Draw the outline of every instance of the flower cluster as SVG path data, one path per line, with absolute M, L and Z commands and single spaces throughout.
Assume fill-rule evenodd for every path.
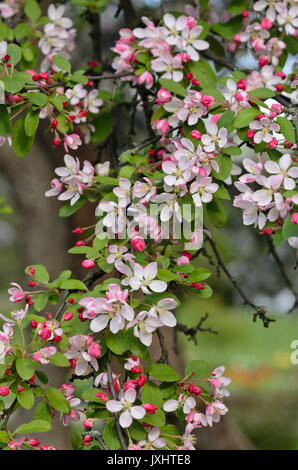
M 243 210 L 243 221 L 244 225 L 249 225 L 253 224 L 261 230 L 267 235 L 277 233 L 287 218 L 293 214 L 294 206 L 298 204 L 298 192 L 295 191 L 296 183 L 298 176 L 298 167 L 296 161 L 292 158 L 290 154 L 284 154 L 278 161 L 268 160 L 264 163 L 260 156 L 258 163 L 248 158 L 244 158 L 243 165 L 247 173 L 241 176 L 235 184 L 240 194 L 235 197 L 233 202 L 234 206 Z M 298 244 L 298 237 L 291 237 L 287 240 L 291 246 L 297 248 Z

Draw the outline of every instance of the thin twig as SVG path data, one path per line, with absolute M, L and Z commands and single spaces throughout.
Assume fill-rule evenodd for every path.
M 105 274 L 99 267 L 97 270 L 88 274 L 88 275 L 83 278 L 82 282 L 85 283 L 86 287 L 89 289 L 93 284 L 97 280 Z M 76 290 L 66 290 L 64 294 L 63 299 L 61 303 L 53 317 L 54 319 L 58 319 L 64 308 L 66 303 L 66 300 L 68 296 L 71 292 L 76 292 Z
M 252 307 L 255 311 L 253 318 L 254 323 L 259 317 L 263 322 L 264 327 L 268 327 L 271 322 L 275 322 L 275 319 L 267 317 L 267 307 L 263 306 L 257 306 L 249 299 L 240 286 L 237 281 L 232 275 L 227 268 L 222 259 L 218 251 L 215 243 L 209 236 L 206 240 L 210 243 L 218 264 L 221 268 L 234 287 L 238 292 L 242 299 L 245 305 L 250 305 L 248 306 Z
M 8 409 L 4 410 L 2 414 L 2 419 L 5 415 L 5 418 L 2 425 L 1 430 L 7 430 L 8 422 L 14 410 L 14 408 L 17 403 L 17 399 L 16 397 Z
M 176 327 L 177 331 L 184 333 L 187 336 L 189 336 L 188 341 L 192 340 L 193 341 L 196 346 L 197 344 L 197 340 L 196 335 L 198 331 L 203 332 L 208 332 L 214 334 L 218 334 L 218 331 L 215 330 L 211 328 L 206 328 L 202 326 L 204 322 L 208 319 L 209 315 L 208 313 L 205 313 L 198 323 L 195 327 L 188 328 L 188 327 L 179 323 L 178 323 Z
M 116 400 L 117 398 L 115 390 L 112 376 L 112 372 L 110 363 L 108 358 L 106 356 L 106 366 L 108 378 L 108 382 L 111 394 L 113 399 Z M 120 424 L 119 420 L 119 416 L 118 413 L 114 413 L 115 419 L 116 428 L 120 443 L 123 450 L 127 450 L 127 447 L 125 441 Z
M 156 362 L 160 363 L 164 363 L 169 364 L 169 354 L 166 346 L 164 337 L 160 330 L 158 329 L 156 330 L 160 345 L 162 353 L 159 360 Z

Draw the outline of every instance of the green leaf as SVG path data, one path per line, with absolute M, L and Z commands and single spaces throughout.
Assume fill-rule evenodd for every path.
M 35 365 L 36 365 L 32 359 L 20 357 L 16 359 L 16 366 L 17 372 L 22 379 L 27 380 L 31 379 L 35 371 Z
M 214 194 L 214 196 L 221 199 L 230 200 L 230 195 L 228 191 L 225 186 L 221 183 L 219 183 L 219 187 L 217 191 Z
M 10 57 L 9 61 L 13 66 L 17 65 L 20 61 L 22 56 L 22 52 L 21 48 L 18 45 L 11 43 L 7 45 L 7 53 Z
M 35 398 L 33 392 L 30 388 L 26 383 L 21 384 L 24 389 L 22 392 L 17 392 L 16 394 L 18 402 L 20 405 L 22 407 L 29 410 L 33 407 Z
M 37 312 L 41 312 L 43 310 L 47 303 L 50 295 L 50 292 L 43 292 L 45 293 L 38 294 L 34 302 L 34 308 Z
M 187 96 L 187 92 L 185 88 L 183 86 L 176 82 L 175 81 L 163 78 L 160 78 L 159 81 L 160 85 L 171 92 L 177 95 L 182 97 L 186 97 Z
M 148 373 L 153 377 L 164 382 L 175 382 L 181 379 L 178 373 L 170 366 L 166 364 L 152 364 L 149 369 Z
M 25 121 L 25 117 L 21 117 L 15 124 L 12 130 L 12 146 L 17 156 L 21 158 L 25 156 L 30 150 L 33 144 L 34 140 L 34 136 L 29 137 L 26 135 L 24 125 Z
M 242 128 L 248 126 L 250 122 L 252 122 L 260 112 L 256 108 L 252 107 L 243 110 L 236 116 L 233 122 L 234 127 L 237 128 Z
M 207 269 L 203 268 L 196 268 L 189 276 L 187 279 L 188 282 L 199 282 L 203 281 L 211 276 L 212 273 Z
M 21 425 L 15 430 L 15 433 L 26 433 L 45 432 L 49 431 L 52 429 L 51 424 L 47 421 L 46 421 L 38 419 Z
M 211 201 L 211 202 L 207 204 L 207 210 L 208 216 L 211 222 L 215 227 L 220 228 L 224 226 L 227 220 L 227 214 L 221 202 L 215 198 Z
M 69 367 L 70 365 L 69 361 L 66 357 L 65 355 L 58 351 L 57 351 L 55 355 L 51 356 L 49 359 L 51 364 L 61 367 Z
M 220 23 L 211 25 L 211 29 L 218 34 L 223 37 L 230 40 L 233 40 L 235 35 L 237 34 L 241 27 L 243 20 L 243 19 L 242 15 L 239 15 L 232 18 L 227 22 L 222 24 Z
M 2 104 L 0 104 L 0 136 L 4 137 L 8 137 L 10 135 L 11 131 L 11 125 L 9 116 L 6 105 Z
M 26 115 L 25 118 L 24 125 L 24 129 L 27 136 L 30 137 L 34 136 L 38 127 L 39 121 L 39 117 L 40 111 L 31 109 Z
M 81 450 L 83 447 L 83 442 L 81 434 L 78 432 L 72 432 L 70 438 L 71 443 L 73 450 Z
M 249 91 L 249 95 L 253 97 L 265 99 L 275 96 L 275 92 L 267 88 L 259 88 L 257 89 L 251 90 Z M 262 104 L 261 102 L 260 104 Z
M 150 424 L 150 425 L 159 427 L 164 425 L 165 423 L 165 414 L 161 409 L 157 409 L 154 414 L 148 414 L 148 412 L 142 420 L 144 422 Z
M 64 57 L 58 54 L 55 54 L 52 58 L 53 63 L 60 69 L 63 71 L 70 71 L 71 69 L 71 65 L 69 61 Z
M 228 112 L 224 112 L 218 120 L 217 123 L 218 128 L 225 127 L 223 128 L 228 128 L 232 122 L 235 114 L 233 111 L 226 111 Z
M 114 354 L 121 355 L 126 351 L 129 349 L 129 341 L 127 335 L 122 331 L 117 332 L 119 333 L 114 334 L 110 332 L 105 337 L 107 346 Z
M 34 415 L 34 419 L 37 420 L 41 420 L 49 422 L 51 422 L 52 418 L 51 408 L 50 407 L 46 401 L 42 401 L 40 402 L 39 402 L 35 410 Z
M 58 411 L 59 411 L 64 414 L 69 414 L 71 408 L 69 403 L 64 396 L 60 390 L 50 387 L 49 386 L 46 390 L 46 394 L 48 399 L 51 406 Z
M 280 128 L 280 131 L 289 142 L 294 143 L 296 142 L 296 138 L 295 131 L 294 127 L 292 123 L 288 118 L 284 117 L 278 116 L 276 120 L 277 124 L 279 124 Z
M 250 3 L 250 1 L 248 0 L 233 0 L 229 5 L 227 9 L 227 11 L 228 13 L 233 15 L 242 13 L 243 10 L 245 10 L 249 9 Z
M 39 18 L 41 14 L 41 10 L 36 0 L 30 0 L 26 2 L 25 7 L 25 13 L 28 18 L 34 23 L 36 23 Z
M 151 403 L 158 407 L 158 408 L 162 408 L 163 400 L 163 396 L 161 391 L 157 385 L 156 385 L 152 382 L 148 380 L 147 380 L 145 384 L 142 389 L 142 402 L 143 404 L 147 403 Z
M 30 267 L 34 268 L 35 272 L 34 277 L 35 278 L 40 281 L 47 283 L 49 280 L 49 274 L 45 266 L 38 264 L 34 265 L 31 265 L 26 267 L 25 272 L 28 276 L 29 272 L 29 269 Z
M 62 289 L 69 290 L 87 290 L 86 286 L 85 285 L 82 281 L 74 279 L 67 279 L 62 281 L 60 284 L 60 288 Z
M 179 275 L 170 271 L 171 270 L 165 269 L 159 269 L 158 271 L 157 278 L 162 281 L 168 282 L 173 281 L 179 279 Z
M 129 433 L 132 439 L 133 439 L 137 441 L 142 440 L 146 440 L 146 432 L 143 426 L 139 422 L 134 420 L 132 424 L 129 428 Z
M 88 388 L 82 392 L 81 397 L 84 400 L 88 402 L 93 402 L 102 404 L 105 402 L 95 395 L 100 391 L 102 391 L 97 388 Z
M 5 443 L 7 443 L 9 441 L 9 437 L 7 433 L 4 431 L 0 431 L 0 442 Z
M 93 123 L 95 128 L 95 130 L 91 137 L 92 142 L 97 143 L 99 143 L 105 140 L 111 133 L 113 129 L 113 120 L 111 114 L 107 113 L 105 113 L 100 115 L 95 119 Z
M 199 360 L 196 360 L 192 361 L 186 366 L 185 371 L 185 376 L 188 376 L 193 373 L 195 374 L 191 377 L 195 379 L 196 379 L 207 373 L 208 369 L 208 365 L 205 361 Z
M 291 222 L 291 216 L 289 216 L 285 221 L 282 227 L 282 235 L 285 240 L 287 240 L 291 237 L 297 237 L 298 235 L 298 225 Z
M 192 73 L 194 77 L 198 79 L 202 88 L 208 88 L 210 87 L 215 89 L 216 87 L 216 81 L 217 83 L 216 75 L 210 64 L 206 61 L 202 59 L 201 59 L 197 62 L 190 62 L 189 64 L 189 68 Z
M 40 107 L 44 107 L 47 103 L 48 99 L 47 95 L 41 92 L 29 92 L 27 96 L 28 96 L 29 101 L 33 104 Z
M 101 258 L 97 260 L 97 265 L 98 263 L 99 268 L 101 268 L 104 272 L 109 273 L 114 269 L 114 265 L 112 264 L 107 263 L 106 259 L 105 258 Z
M 216 158 L 219 168 L 219 173 L 213 171 L 213 176 L 217 179 L 224 181 L 227 179 L 231 172 L 232 166 L 232 160 L 230 157 L 219 154 Z
M 236 146 L 229 146 L 231 147 L 226 147 L 221 150 L 226 154 L 233 156 L 238 156 L 242 154 L 241 148 L 240 148 Z
M 111 422 L 107 423 L 104 429 L 103 434 L 103 439 L 105 443 L 109 450 L 118 450 L 122 449 L 121 445 L 118 438 L 118 434 L 116 428 L 114 420 Z
M 79 210 L 85 203 L 87 199 L 83 196 L 72 206 L 71 207 L 70 202 L 65 203 L 60 209 L 59 212 L 59 216 L 62 217 L 68 217 L 70 216 Z

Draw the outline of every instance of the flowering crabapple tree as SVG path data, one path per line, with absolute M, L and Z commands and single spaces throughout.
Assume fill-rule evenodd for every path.
M 71 440 L 74 448 L 142 450 L 165 449 L 195 450 L 194 431 L 218 422 L 228 411 L 224 401 L 230 379 L 224 376 L 224 365 L 211 372 L 207 363 L 198 359 L 187 364 L 183 378 L 169 362 L 169 353 L 163 332 L 165 328 L 183 332 L 194 340 L 198 331 L 213 330 L 204 327 L 205 316 L 191 329 L 177 322 L 175 310 L 190 291 L 205 299 L 212 295 L 212 288 L 205 282 L 212 272 L 199 266 L 208 245 L 216 261 L 252 312 L 254 321 L 261 320 L 266 328 L 273 319 L 267 316 L 266 307 L 255 305 L 227 268 L 213 238 L 212 227 L 221 228 L 228 222 L 225 205 L 229 203 L 242 213 L 244 224 L 266 239 L 286 284 L 293 292 L 297 306 L 297 293 L 275 248 L 282 243 L 295 251 L 298 247 L 298 155 L 297 70 L 291 57 L 297 50 L 298 6 L 294 0 L 232 1 L 222 17 L 216 16 L 208 0 L 200 0 L 186 6 L 184 11 L 166 11 L 166 2 L 162 2 L 159 17 L 155 20 L 137 15 L 130 0 L 118 2 L 78 0 L 45 6 L 44 2 L 7 0 L 0 3 L 0 74 L 2 97 L 0 108 L 0 143 L 11 146 L 11 152 L 21 158 L 30 152 L 42 119 L 54 147 L 64 147 L 64 160 L 56 170 L 45 197 L 57 197 L 61 203 L 60 216 L 68 217 L 83 207 L 87 200 L 93 204 L 96 221 L 92 226 L 73 228 L 80 239 L 68 252 L 83 256 L 82 267 L 87 271 L 84 279 L 75 279 L 67 268 L 55 279 L 50 279 L 47 269 L 41 264 L 27 266 L 28 288 L 12 282 L 8 292 L 15 311 L 1 316 L 3 324 L 0 334 L 0 442 L 3 449 L 54 449 L 50 442 L 43 443 L 38 433 L 34 439 L 27 435 L 50 430 L 55 413 L 61 416 L 61 425 L 82 421 L 81 433 L 74 433 Z M 125 27 L 121 29 L 107 56 L 102 60 L 100 49 L 100 17 L 106 7 L 124 13 Z M 71 63 L 80 37 L 80 25 L 90 25 L 93 50 L 75 69 Z M 70 377 L 58 388 L 52 387 L 47 378 L 47 364 L 68 369 Z M 125 109 L 129 128 L 125 147 L 118 146 L 115 132 L 119 109 Z M 10 419 L 16 409 L 33 410 L 33 419 L 13 429 Z M 160 359 L 152 361 L 150 347 L 154 336 L 160 343 Z M 135 131 L 136 115 L 141 116 L 147 136 L 140 139 Z M 250 54 L 251 68 L 237 66 L 238 55 Z M 93 144 L 99 159 L 92 163 L 83 147 Z M 175 234 L 173 228 L 182 225 L 188 221 L 188 233 Z M 78 148 L 85 156 L 83 163 L 76 157 Z M 68 12 L 77 10 L 76 25 Z M 110 82 L 112 92 L 102 86 Z M 105 148 L 110 157 L 103 159 Z

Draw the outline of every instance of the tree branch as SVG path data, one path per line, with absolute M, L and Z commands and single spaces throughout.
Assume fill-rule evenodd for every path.
M 156 362 L 160 363 L 164 363 L 169 364 L 169 355 L 162 332 L 158 329 L 156 330 L 160 345 L 162 352 L 162 353 L 158 361 Z
M 221 268 L 234 287 L 236 289 L 243 300 L 244 304 L 252 307 L 255 311 L 253 318 L 254 323 L 259 317 L 263 322 L 264 327 L 268 327 L 271 322 L 275 322 L 275 319 L 267 317 L 267 307 L 263 306 L 257 306 L 249 299 L 240 286 L 237 281 L 232 275 L 227 268 L 222 259 L 218 251 L 215 243 L 212 239 L 208 237 L 207 240 L 210 243 L 218 264 Z
M 106 356 L 106 366 L 108 378 L 108 382 L 112 397 L 115 401 L 117 398 L 113 382 L 111 366 L 108 358 Z M 127 447 L 125 441 L 119 421 L 119 417 L 118 413 L 114 413 L 115 419 L 116 428 L 118 436 L 121 446 L 123 450 L 127 450 Z
M 17 399 L 16 397 L 12 403 L 9 408 L 3 411 L 2 414 L 1 418 L 3 419 L 4 415 L 5 417 L 5 418 L 2 425 L 1 430 L 7 431 L 8 422 L 11 416 L 14 411 L 14 408 L 17 403 Z
M 208 319 L 209 315 L 208 313 L 205 313 L 198 323 L 195 327 L 188 328 L 188 327 L 179 323 L 176 325 L 177 331 L 184 333 L 187 336 L 189 336 L 188 341 L 193 341 L 196 346 L 197 344 L 197 340 L 196 335 L 198 331 L 203 332 L 208 332 L 214 334 L 218 334 L 218 331 L 215 330 L 211 328 L 206 328 L 202 326 L 204 322 Z

